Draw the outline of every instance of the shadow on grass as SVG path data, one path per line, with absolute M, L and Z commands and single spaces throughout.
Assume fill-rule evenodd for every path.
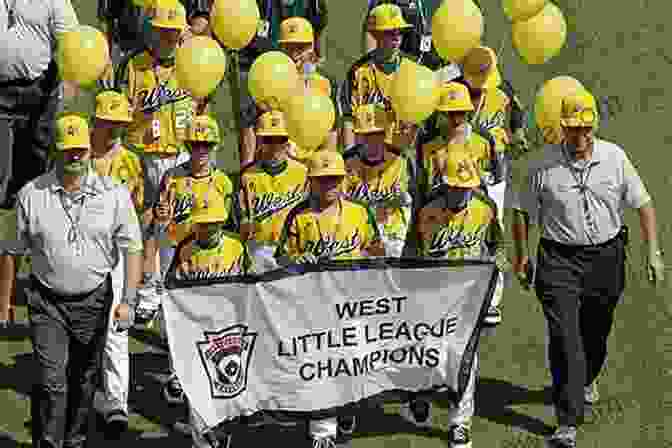
M 28 321 L 17 321 L 10 323 L 6 328 L 0 328 L 0 342 L 6 341 L 7 342 L 16 342 L 25 340 L 29 339 L 30 335 L 30 329 Z
M 546 435 L 553 431 L 553 427 L 548 425 L 538 418 L 523 414 L 509 407 L 513 405 L 528 404 L 541 404 L 552 406 L 550 386 L 540 390 L 530 390 L 523 386 L 512 384 L 504 380 L 486 377 L 478 379 L 476 391 L 476 416 L 480 417 L 507 427 L 518 428 L 537 435 Z M 437 397 L 433 402 L 438 406 L 444 408 L 450 408 L 450 401 L 446 395 Z
M 0 448 L 28 448 L 32 445 L 28 443 L 23 443 L 16 440 L 14 438 L 10 433 L 0 432 Z
M 34 378 L 31 372 L 35 372 L 35 367 L 32 353 L 21 353 L 13 357 L 14 361 L 14 365 L 8 365 L 0 362 L 0 390 L 13 390 L 19 394 L 24 396 L 29 397 L 31 392 Z

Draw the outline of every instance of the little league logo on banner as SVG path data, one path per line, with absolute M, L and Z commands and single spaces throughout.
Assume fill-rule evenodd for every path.
M 230 281 L 173 283 L 163 304 L 169 343 L 175 369 L 191 404 L 207 426 L 212 428 L 224 422 L 262 410 L 305 412 L 327 411 L 391 390 L 421 391 L 448 387 L 459 398 L 466 387 L 485 312 L 491 300 L 497 272 L 492 263 L 465 263 L 405 261 L 396 260 L 388 263 L 332 264 L 300 274 L 279 270 L 256 277 L 238 277 Z

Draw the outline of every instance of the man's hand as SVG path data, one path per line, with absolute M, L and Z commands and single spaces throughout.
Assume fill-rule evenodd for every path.
M 531 289 L 533 279 L 529 277 L 531 272 L 530 267 L 530 261 L 528 255 L 520 257 L 515 257 L 513 265 L 513 271 L 520 282 L 522 287 L 527 290 Z
M 662 251 L 658 250 L 656 246 L 652 245 L 649 249 L 649 253 L 647 257 L 646 263 L 647 269 L 648 279 L 651 284 L 655 286 L 659 286 L 664 280 L 665 272 L 665 266 L 664 261 L 662 257 Z
M 125 303 L 121 303 L 115 308 L 113 316 L 114 320 L 117 324 L 117 330 L 121 332 L 126 331 L 132 327 L 134 323 L 135 319 L 135 314 L 134 309 Z

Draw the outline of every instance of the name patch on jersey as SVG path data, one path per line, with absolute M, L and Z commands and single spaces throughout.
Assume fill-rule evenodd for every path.
M 313 254 L 318 258 L 326 258 L 324 259 L 334 258 L 354 252 L 361 245 L 362 241 L 358 231 L 355 232 L 350 239 L 338 240 L 329 236 L 323 236 L 314 242 L 310 240 L 306 242 L 306 251 Z
M 271 192 L 262 194 L 254 197 L 253 203 L 254 215 L 254 219 L 257 221 L 262 221 L 276 213 L 286 208 L 297 204 L 305 199 L 305 193 L 302 191 L 296 191 L 291 193 L 281 194 Z
M 189 98 L 190 95 L 188 91 L 178 88 L 174 89 L 162 84 L 150 90 L 143 90 L 138 93 L 140 101 L 140 111 L 146 113 L 157 112 L 161 107 Z
M 449 251 L 455 249 L 466 249 L 478 247 L 481 243 L 483 234 L 487 231 L 487 226 L 479 226 L 474 233 L 466 233 L 461 229 L 451 227 L 443 228 L 433 236 L 428 252 L 431 257 L 442 257 Z

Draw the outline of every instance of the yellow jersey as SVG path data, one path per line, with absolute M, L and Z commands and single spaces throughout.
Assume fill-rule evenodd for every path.
M 382 104 L 388 111 L 392 111 L 391 98 L 391 85 L 403 58 L 410 59 L 406 55 L 400 54 L 396 61 L 381 65 L 375 62 L 380 58 L 380 50 L 376 49 L 368 53 L 353 64 L 348 73 L 341 94 L 340 102 L 343 112 L 343 117 L 351 119 L 356 108 L 366 104 Z
M 128 129 L 127 142 L 134 150 L 150 153 L 160 153 L 173 154 L 182 150 L 187 128 L 195 113 L 195 102 L 186 90 L 178 88 L 174 62 L 165 65 L 159 64 L 147 50 L 130 57 L 120 68 L 122 88 L 128 97 L 133 109 L 133 120 Z
M 405 241 L 411 220 L 411 203 L 403 203 L 411 199 L 409 186 L 411 185 L 412 179 L 410 164 L 407 158 L 386 149 L 383 161 L 374 165 L 370 164 L 361 154 L 355 153 L 346 159 L 346 170 L 347 174 L 344 184 L 345 197 L 352 201 L 367 204 L 374 212 L 377 225 L 383 238 Z
M 307 168 L 299 162 L 289 159 L 284 168 L 275 174 L 265 170 L 262 164 L 258 162 L 244 170 L 241 176 L 240 194 L 241 224 L 252 224 L 254 228 L 254 234 L 253 239 L 258 242 L 276 244 L 280 237 L 287 216 L 291 209 L 306 199 L 308 195 L 309 187 L 307 176 Z
M 251 265 L 245 247 L 236 234 L 222 231 L 218 244 L 213 247 L 203 247 L 193 234 L 181 244 L 177 251 L 174 263 L 176 278 L 180 280 L 220 280 L 231 276 L 248 274 Z
M 422 156 L 421 191 L 426 197 L 437 187 L 442 183 L 442 179 L 445 173 L 445 154 L 453 148 L 458 147 L 462 150 L 465 146 L 461 144 L 450 144 L 444 137 L 440 136 L 422 146 Z M 491 175 L 493 157 L 495 156 L 492 139 L 487 139 L 481 135 L 475 132 L 471 134 L 466 143 L 466 147 L 468 151 L 476 160 L 480 169 L 480 176 L 485 183 Z
M 475 260 L 488 261 L 493 258 L 491 245 L 499 240 L 499 225 L 497 221 L 497 209 L 493 201 L 484 195 L 475 192 L 466 208 L 456 213 L 445 207 L 445 202 L 442 197 L 438 197 L 427 204 L 418 211 L 417 224 L 419 256 L 455 260 Z
M 131 195 L 136 210 L 140 215 L 144 208 L 144 176 L 141 162 L 137 155 L 119 143 L 115 143 L 113 148 L 104 156 L 99 158 L 93 158 L 93 166 L 98 175 L 111 178 L 118 183 L 126 185 Z
M 214 194 L 224 198 L 225 210 L 224 221 L 228 220 L 232 211 L 233 203 L 233 185 L 229 177 L 221 170 L 211 167 L 208 175 L 201 177 L 194 177 L 191 172 L 191 162 L 189 161 L 166 172 L 162 180 L 161 191 L 169 190 L 173 213 L 171 221 L 168 226 L 168 239 L 175 245 L 184 240 L 192 231 L 191 214 L 194 207 L 207 207 L 208 203 L 212 203 Z
M 496 142 L 495 149 L 499 152 L 505 151 L 511 140 L 507 128 L 507 117 L 509 116 L 511 107 L 511 101 L 510 97 L 498 88 L 493 89 L 486 89 L 482 95 L 480 109 L 478 104 L 473 105 L 476 107 L 474 125 L 491 133 L 494 137 Z
M 292 258 L 308 253 L 312 254 L 320 260 L 350 260 L 367 257 L 367 249 L 376 244 L 381 243 L 382 240 L 375 221 L 374 215 L 367 206 L 344 199 L 339 199 L 337 216 L 317 212 L 312 200 L 307 200 L 292 210 L 285 224 L 280 242 L 275 254 L 276 259 L 286 256 Z

